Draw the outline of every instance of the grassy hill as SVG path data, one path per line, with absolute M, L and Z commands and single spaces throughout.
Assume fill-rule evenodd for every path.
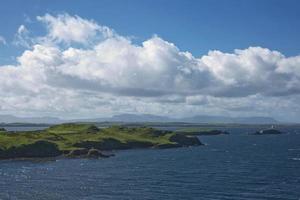
M 52 126 L 44 130 L 27 132 L 8 132 L 4 130 L 0 130 L 0 159 L 31 157 L 50 157 L 62 155 L 77 155 L 87 154 L 89 150 L 96 149 L 100 151 L 105 150 L 134 149 L 132 148 L 167 148 L 187 146 L 198 145 L 202 144 L 197 137 L 187 136 L 173 132 L 157 130 L 149 127 L 138 127 L 132 128 L 120 126 L 112 126 L 108 128 L 100 129 L 92 124 L 80 124 L 70 123 Z

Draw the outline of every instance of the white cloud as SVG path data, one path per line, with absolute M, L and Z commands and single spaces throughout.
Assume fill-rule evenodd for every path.
M 279 65 L 280 66 L 276 69 L 278 73 L 289 74 L 293 75 L 293 74 L 297 76 L 298 77 L 300 77 L 300 69 L 299 65 L 300 61 L 300 54 L 299 56 L 291 57 L 280 60 Z
M 141 45 L 133 44 L 129 38 L 118 35 L 108 27 L 102 26 L 93 21 L 66 14 L 54 16 L 47 14 L 36 19 L 47 25 L 47 35 L 29 39 L 29 32 L 24 25 L 20 26 L 16 37 L 29 41 L 27 48 L 21 56 L 17 58 L 18 64 L 0 67 L 0 110 L 7 112 L 21 111 L 25 113 L 48 113 L 58 115 L 65 115 L 96 116 L 121 112 L 143 112 L 168 115 L 174 114 L 179 115 L 206 113 L 225 114 L 232 113 L 251 114 L 276 113 L 275 108 L 280 112 L 287 109 L 292 114 L 296 110 L 300 110 L 299 104 L 288 107 L 288 103 L 295 102 L 299 99 L 300 87 L 300 56 L 288 57 L 279 52 L 259 47 L 252 47 L 242 50 L 236 50 L 232 53 L 226 53 L 215 50 L 199 58 L 194 57 L 191 53 L 181 51 L 175 44 L 168 42 L 157 36 L 144 41 Z M 81 49 L 78 44 L 85 45 Z
M 210 70 L 218 80 L 222 81 L 222 86 L 220 90 L 216 91 L 215 95 L 220 96 L 245 96 L 254 94 L 275 95 L 283 95 L 297 93 L 296 91 L 299 86 L 299 83 L 291 85 L 294 80 L 298 80 L 294 73 L 284 74 L 282 69 L 288 68 L 286 61 L 289 60 L 294 60 L 298 63 L 300 60 L 295 60 L 296 56 L 287 58 L 279 52 L 259 47 L 249 47 L 248 49 L 242 50 L 236 50 L 231 54 L 218 51 L 212 51 L 208 53 L 208 55 L 202 57 L 201 60 L 204 64 L 208 66 Z
M 29 34 L 29 30 L 27 29 L 25 25 L 20 25 L 15 36 L 13 43 L 14 45 L 27 48 L 30 48 L 33 42 L 33 40 L 34 39 L 30 38 Z
M 94 40 L 99 37 L 99 32 L 103 38 L 109 37 L 113 35 L 113 31 L 107 27 L 98 25 L 96 22 L 89 20 L 85 20 L 78 16 L 71 16 L 67 14 L 62 14 L 55 16 L 49 15 L 51 14 L 47 14 L 43 16 L 38 16 L 36 19 L 46 24 L 48 31 L 49 31 L 46 39 L 57 42 L 63 42 L 69 44 L 73 42 L 84 44 L 88 43 Z
M 6 41 L 4 37 L 0 35 L 0 44 L 2 44 L 6 45 Z

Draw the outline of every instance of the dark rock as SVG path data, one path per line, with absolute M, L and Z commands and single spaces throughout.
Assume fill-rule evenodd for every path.
M 216 130 L 212 130 L 208 131 L 204 131 L 198 132 L 200 133 L 196 135 L 209 135 L 207 136 L 212 135 L 219 135 L 224 134 L 228 134 L 230 133 L 226 131 Z
M 277 134 L 282 134 L 284 133 L 280 131 L 275 129 L 264 129 L 266 130 L 261 130 L 254 133 L 254 135 L 262 135 Z
M 177 143 L 172 143 L 174 144 L 168 143 L 170 144 L 161 144 L 154 146 L 157 148 L 161 149 L 176 148 L 180 147 L 182 146 Z
M 128 141 L 126 144 L 131 148 L 148 148 L 153 146 L 153 143 L 152 142 L 142 141 Z
M 170 137 L 170 139 L 171 142 L 174 142 L 181 146 L 193 146 L 202 145 L 202 144 L 198 138 L 193 136 L 187 136 L 180 134 L 176 134 Z
M 89 149 L 83 148 L 81 149 L 76 149 L 72 150 L 67 154 L 64 156 L 71 158 L 107 158 L 111 156 L 113 156 L 113 154 L 105 154 L 100 151 L 100 150 L 93 148 Z
M 62 150 L 62 154 L 65 155 L 69 154 L 71 151 L 72 150 Z
M 99 141 L 85 141 L 74 144 L 73 146 L 81 148 L 91 149 L 94 148 L 100 150 L 116 150 L 125 149 L 129 149 L 130 147 L 129 145 L 118 140 L 112 138 L 108 138 L 106 139 L 102 139 L 104 140 L 97 142 Z
M 81 149 L 75 149 L 70 151 L 66 156 L 69 157 L 77 157 L 84 156 L 88 154 L 88 149 L 83 148 Z
M 61 155 L 62 152 L 59 150 L 57 145 L 53 143 L 46 141 L 44 141 L 40 140 L 42 141 L 37 141 L 31 144 L 21 145 L 17 147 L 13 147 L 3 150 L 5 149 L 0 150 L 0 159 L 4 159 L 23 158 L 38 158 L 51 157 L 55 157 Z
M 111 156 L 109 155 L 103 154 L 102 152 L 96 149 L 90 149 L 88 152 L 87 157 L 90 158 L 101 158 L 99 157 L 103 158 L 107 158 Z
M 92 148 L 100 150 L 120 150 L 124 149 L 141 148 L 145 148 L 152 147 L 153 145 L 153 143 L 145 141 L 129 141 L 126 143 L 124 143 L 118 140 L 111 138 L 106 138 L 108 139 L 103 139 L 103 140 L 99 142 L 95 141 L 85 141 L 78 143 L 74 144 L 75 147 L 85 148 L 88 149 L 92 149 Z

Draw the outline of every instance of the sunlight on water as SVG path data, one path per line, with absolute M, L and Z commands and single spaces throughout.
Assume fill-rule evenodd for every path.
M 84 159 L 75 159 L 40 162 L 18 161 L 0 161 L 0 199 L 137 199 L 231 199 L 285 199 L 296 200 L 300 198 L 300 135 L 295 134 L 254 136 L 245 134 L 248 130 L 233 130 L 231 135 L 205 136 L 199 138 L 208 145 L 197 147 L 160 150 L 132 150 L 117 152 L 117 156 L 107 159 L 92 160 Z

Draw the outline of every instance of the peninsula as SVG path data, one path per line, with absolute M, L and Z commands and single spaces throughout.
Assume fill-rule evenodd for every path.
M 185 135 L 190 135 L 205 136 L 222 135 L 228 135 L 229 133 L 230 132 L 215 129 L 199 127 L 185 127 L 187 128 L 182 128 L 175 131 L 177 133 Z
M 92 124 L 83 124 L 69 123 L 67 124 L 54 125 L 44 130 L 37 131 L 15 132 L 10 132 L 3 129 L 0 130 L 0 159 L 36 158 L 63 157 L 85 157 L 89 158 L 100 157 L 108 157 L 112 155 L 104 152 L 115 150 L 129 149 L 146 148 L 170 148 L 192 146 L 203 145 L 196 136 L 186 135 L 170 131 L 165 131 L 147 127 L 138 127 L 132 128 L 121 126 L 113 126 L 101 129 Z

